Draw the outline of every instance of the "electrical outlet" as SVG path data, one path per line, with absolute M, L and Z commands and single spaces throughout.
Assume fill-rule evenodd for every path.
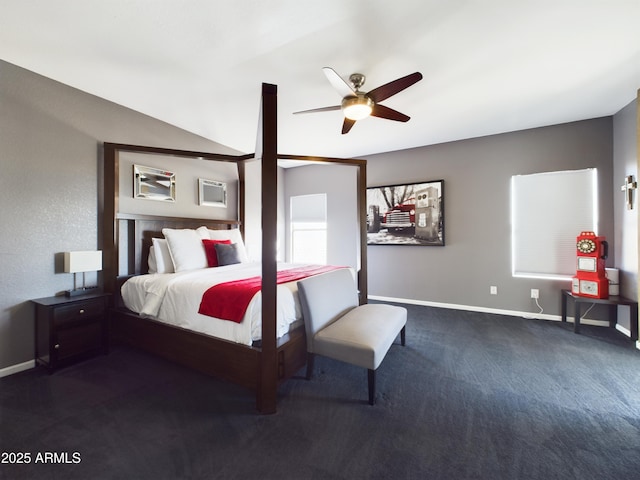
M 538 299 L 539 297 L 539 290 L 537 289 L 531 289 L 531 298 L 534 299 Z
M 490 294 L 492 295 L 496 295 L 498 294 L 497 287 L 498 286 L 491 286 L 490 289 Z

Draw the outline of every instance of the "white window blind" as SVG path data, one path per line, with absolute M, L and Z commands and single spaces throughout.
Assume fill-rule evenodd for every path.
M 326 223 L 326 194 L 312 194 L 308 195 L 291 196 L 291 206 L 291 222 L 322 223 Z
M 310 195 L 292 196 L 290 202 L 291 234 L 291 254 L 292 262 L 300 263 L 327 264 L 327 221 L 326 194 L 314 194 Z
M 528 175 L 517 175 L 512 177 L 511 188 L 512 270 L 513 276 L 545 278 L 568 278 L 574 275 L 576 270 L 575 241 L 581 231 L 593 231 L 597 233 L 597 169 L 585 169 L 581 170 L 551 172 Z

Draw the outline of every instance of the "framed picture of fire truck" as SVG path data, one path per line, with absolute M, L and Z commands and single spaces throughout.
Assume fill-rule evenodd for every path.
M 403 184 L 372 187 L 367 188 L 367 245 L 400 245 L 445 246 L 444 213 L 444 179 L 411 184 Z

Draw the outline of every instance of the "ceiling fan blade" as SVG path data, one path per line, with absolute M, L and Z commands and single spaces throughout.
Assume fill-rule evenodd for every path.
M 371 116 L 402 122 L 407 122 L 410 118 L 410 117 L 395 110 L 380 104 L 375 104 L 372 110 Z
M 367 96 L 377 103 L 382 101 L 396 94 L 421 80 L 423 77 L 419 71 L 395 80 L 379 87 L 378 87 L 367 93 Z
M 356 96 L 355 92 L 350 85 L 331 68 L 329 67 L 323 67 L 323 71 L 331 84 L 335 90 L 337 90 L 341 97 L 345 97 Z
M 312 113 L 330 111 L 340 110 L 342 106 L 338 105 L 336 106 L 331 106 L 312 109 L 308 110 L 293 112 L 293 114 L 297 114 Z
M 344 134 L 348 133 L 356 122 L 355 120 L 352 120 L 345 117 L 344 120 L 342 130 L 342 134 Z

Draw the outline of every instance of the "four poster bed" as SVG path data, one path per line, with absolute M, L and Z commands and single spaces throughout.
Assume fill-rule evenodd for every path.
M 257 409 L 262 413 L 276 413 L 277 385 L 295 374 L 306 363 L 306 341 L 302 321 L 287 322 L 287 327 L 279 326 L 279 300 L 297 301 L 295 282 L 278 286 L 278 270 L 284 268 L 276 262 L 277 190 L 277 159 L 292 159 L 352 165 L 357 168 L 357 203 L 360 237 L 360 268 L 357 275 L 362 304 L 367 301 L 366 247 L 366 160 L 277 155 L 277 98 L 275 85 L 262 84 L 261 153 L 255 155 L 235 156 L 111 143 L 104 143 L 104 160 L 101 247 L 104 253 L 103 282 L 107 292 L 112 293 L 111 336 L 116 340 L 148 351 L 202 372 L 246 387 L 255 392 Z M 261 276 L 261 309 L 258 315 L 252 306 L 253 317 L 258 317 L 258 324 L 244 329 L 241 337 L 232 333 L 227 339 L 209 331 L 198 331 L 185 327 L 181 318 L 172 318 L 169 324 L 151 315 L 145 315 L 142 296 L 123 284 L 139 282 L 146 286 L 146 275 L 149 271 L 148 258 L 155 239 L 163 238 L 163 229 L 207 231 L 214 235 L 240 234 L 244 238 L 245 214 L 245 162 L 261 160 L 262 226 L 262 263 L 251 273 Z M 199 158 L 212 161 L 234 162 L 238 169 L 239 210 L 237 220 L 221 220 L 208 218 L 188 218 L 122 213 L 118 208 L 120 168 L 119 156 L 121 152 L 174 156 L 177 162 L 182 158 Z M 193 283 L 201 282 L 199 273 L 186 272 L 183 276 Z M 237 266 L 222 266 L 220 271 L 233 271 Z M 121 292 L 127 296 L 129 308 L 125 307 Z M 252 330 L 250 340 L 246 340 L 246 329 Z M 237 327 L 224 325 L 223 329 L 233 330 Z M 140 299 L 140 308 L 135 308 L 136 298 Z M 126 282 L 133 277 L 138 277 L 133 282 Z M 210 319 L 215 323 L 223 320 Z

